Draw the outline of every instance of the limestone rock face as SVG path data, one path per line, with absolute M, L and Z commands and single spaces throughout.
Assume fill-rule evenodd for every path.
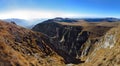
M 120 46 L 120 38 L 119 40 L 120 34 L 120 28 L 119 30 L 120 27 L 115 27 L 117 28 L 112 28 L 111 30 L 106 33 L 106 35 L 101 38 L 100 41 L 96 42 L 94 46 L 95 47 L 91 54 L 88 55 L 84 64 L 77 65 L 80 66 L 120 66 L 120 48 L 119 50 Z

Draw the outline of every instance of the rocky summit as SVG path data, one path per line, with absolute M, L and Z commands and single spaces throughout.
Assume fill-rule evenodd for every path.
M 111 22 L 107 21 L 97 22 L 88 22 L 84 20 L 77 20 L 66 18 L 57 18 L 53 19 L 50 19 L 34 26 L 31 30 L 21 27 L 14 23 L 8 23 L 4 21 L 1 20 L 0 23 L 0 66 L 120 66 L 120 38 L 119 40 L 120 34 L 120 23 L 119 21 Z

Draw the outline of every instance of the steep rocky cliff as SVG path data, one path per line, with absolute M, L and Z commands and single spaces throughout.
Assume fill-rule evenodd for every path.
M 53 21 L 47 22 L 49 21 L 37 24 L 35 27 L 34 26 L 32 30 L 41 32 L 48 35 L 49 36 L 53 39 L 55 43 L 53 43 L 56 48 L 58 48 L 66 53 L 71 56 L 77 59 L 81 59 L 80 58 L 88 55 L 91 54 L 92 51 L 93 53 L 94 47 L 95 49 L 94 44 L 97 42 L 105 35 L 107 31 L 108 31 L 112 28 L 118 25 L 120 23 L 111 23 L 107 22 L 97 23 L 88 23 L 83 21 L 70 23 L 66 22 L 53 22 L 55 21 L 51 22 Z
M 81 51 L 83 46 L 86 46 L 83 44 L 86 44 L 86 41 L 90 40 L 89 41 L 88 45 L 89 43 L 90 45 L 96 43 L 94 42 L 98 41 L 99 38 L 105 34 L 108 30 L 112 28 L 112 26 L 108 26 L 94 25 L 90 24 L 87 26 L 82 25 L 66 24 L 54 22 L 50 22 L 46 23 L 47 22 L 43 23 L 45 22 L 41 23 L 35 26 L 35 28 L 34 26 L 32 30 L 41 32 L 45 34 L 46 34 L 51 37 L 54 41 L 52 41 L 55 47 L 56 47 L 63 50 L 64 51 L 68 54 L 74 56 L 72 57 L 77 57 L 81 56 L 82 51 Z
M 32 30 L 26 29 L 19 26 L 14 23 L 7 23 L 3 21 L 0 21 L 0 66 L 119 66 L 120 64 L 120 43 L 119 41 L 120 33 L 119 29 L 120 27 L 117 27 L 120 23 L 117 22 L 113 23 L 106 22 L 98 23 L 89 23 L 82 21 L 69 23 L 67 22 L 45 22 L 37 24 Z M 37 31 L 39 32 L 34 32 Z
M 77 66 L 120 66 L 120 48 L 119 50 L 120 46 L 120 38 L 119 40 L 120 34 L 120 28 L 119 30 L 120 26 L 118 27 L 113 28 L 109 31 L 106 33 L 106 35 L 101 38 L 100 41 L 99 41 L 94 44 L 94 48 L 91 54 L 90 53 L 87 57 L 83 57 L 84 60 L 86 60 L 84 64 L 80 64 Z

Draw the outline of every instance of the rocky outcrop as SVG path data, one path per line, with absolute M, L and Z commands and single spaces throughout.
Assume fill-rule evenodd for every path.
M 53 40 L 57 41 L 56 42 L 54 45 L 54 41 L 50 41 L 53 42 L 54 46 L 62 50 L 73 57 L 75 57 L 79 54 L 76 53 L 80 53 L 80 51 L 76 51 L 76 50 L 80 50 L 79 49 L 84 42 L 85 44 L 85 42 L 88 38 L 89 36 L 89 32 L 85 31 L 82 31 L 83 28 L 80 26 L 73 26 L 63 25 L 53 22 L 49 22 L 51 23 L 43 23 L 36 25 L 33 29 L 33 30 L 42 32 L 53 38 Z M 40 30 L 42 28 L 45 30 Z
M 94 44 L 94 48 L 95 47 L 92 53 L 87 56 L 86 61 L 84 64 L 77 65 L 80 66 L 119 66 L 120 64 L 120 48 L 119 50 L 120 44 L 120 38 L 119 40 L 120 34 L 120 33 L 119 29 L 120 31 L 119 27 L 115 27 L 117 28 L 112 28 L 111 30 L 106 33 L 106 35 L 101 38 L 100 41 L 99 41 Z
M 39 24 L 35 27 L 34 26 L 33 30 L 35 29 L 35 31 L 39 31 L 44 33 L 45 34 L 46 34 L 52 38 L 51 41 L 51 42 L 54 46 L 54 48 L 55 46 L 57 51 L 56 52 L 66 60 L 66 63 L 80 63 L 80 60 L 78 60 L 74 57 L 76 57 L 78 52 L 79 52 L 81 51 L 76 51 L 76 49 L 79 49 L 81 45 L 79 44 L 80 42 L 83 43 L 86 41 L 79 41 L 79 38 L 81 38 L 80 36 L 84 36 L 82 38 L 86 38 L 87 40 L 88 35 L 87 37 L 87 32 L 84 32 L 80 35 L 78 35 L 79 31 L 80 33 L 82 29 L 82 27 L 70 26 L 65 25 L 61 25 L 57 23 L 53 22 L 49 22 L 51 23 L 45 23 Z M 42 28 L 45 30 L 40 30 L 40 28 Z M 74 45 L 75 42 L 77 45 Z
M 31 30 L 26 29 L 19 26 L 13 23 L 7 23 L 3 21 L 0 21 L 0 65 L 5 66 L 57 66 L 73 66 L 71 65 L 78 64 L 74 66 L 119 66 L 120 64 L 120 52 L 119 48 L 120 46 L 119 42 L 120 43 L 119 39 L 120 35 L 119 27 L 113 28 L 114 27 L 118 24 L 119 26 L 119 23 L 107 23 L 105 21 L 105 26 L 103 22 L 101 23 L 81 23 L 83 24 L 75 23 L 76 22 L 72 23 L 52 22 L 44 22 L 37 25 Z M 38 31 L 39 32 L 34 32 L 34 31 Z M 57 18 L 58 20 L 61 18 Z
M 61 50 L 56 53 L 59 53 L 61 51 L 62 51 L 63 52 L 59 54 L 66 59 L 67 54 L 68 56 L 69 54 L 70 58 L 74 58 L 79 59 L 84 56 L 86 56 L 92 52 L 94 48 L 94 44 L 99 41 L 99 40 L 108 30 L 112 28 L 112 26 L 104 26 L 98 25 L 94 24 L 96 25 L 91 25 L 91 24 L 87 26 L 81 25 L 74 25 L 74 23 L 70 24 L 72 23 L 68 24 L 65 24 L 61 22 L 54 22 L 50 21 L 52 22 L 45 22 L 37 24 L 32 30 L 36 31 L 41 32 L 51 37 L 52 39 L 52 41 L 51 41 L 54 46 L 58 49 Z M 65 54 L 66 56 L 64 56 Z

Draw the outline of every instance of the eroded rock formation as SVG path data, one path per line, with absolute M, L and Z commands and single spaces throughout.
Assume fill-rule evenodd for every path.
M 52 41 L 51 41 L 56 48 L 62 50 L 60 51 L 64 52 L 74 58 L 79 59 L 84 56 L 87 56 L 88 54 L 92 54 L 91 53 L 95 47 L 94 48 L 94 44 L 100 40 L 102 36 L 104 36 L 108 30 L 109 30 L 113 27 L 115 26 L 113 25 L 114 26 L 109 25 L 111 26 L 101 25 L 98 23 L 99 24 L 95 23 L 88 23 L 86 27 L 86 25 L 83 25 L 84 23 L 81 25 L 82 24 L 78 25 L 75 25 L 78 23 L 68 23 L 60 22 L 56 22 L 52 21 L 54 22 L 45 22 L 37 24 L 32 30 L 41 32 L 48 35 L 49 36 L 54 40 Z M 59 55 L 63 54 L 61 55 L 65 55 L 66 54 L 62 53 Z
M 119 40 L 120 34 L 119 27 L 117 27 L 120 23 L 117 22 L 113 23 L 106 22 L 96 23 L 88 23 L 83 21 L 77 22 L 57 22 L 53 22 L 50 20 L 52 22 L 46 21 L 37 25 L 31 30 L 26 29 L 19 26 L 15 24 L 11 23 L 7 23 L 3 21 L 0 21 L 0 64 L 3 66 L 75 66 L 119 66 L 120 64 L 120 44 Z M 58 21 L 61 19 L 59 18 L 57 18 Z M 34 32 L 37 31 L 39 32 Z

